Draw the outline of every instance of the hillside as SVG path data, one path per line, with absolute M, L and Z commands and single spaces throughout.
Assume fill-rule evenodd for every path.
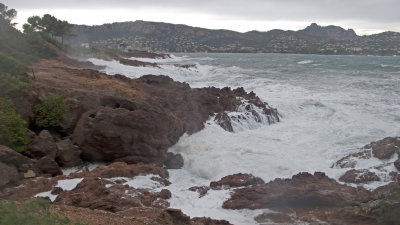
M 336 26 L 323 27 L 313 24 L 305 29 L 298 31 L 293 31 L 273 30 L 266 32 L 252 31 L 244 33 L 226 30 L 214 30 L 188 26 L 154 22 L 138 21 L 133 22 L 128 22 L 107 24 L 96 26 L 77 25 L 72 29 L 75 37 L 69 40 L 69 43 L 73 45 L 96 46 L 107 46 L 113 48 L 118 48 L 124 50 L 139 50 L 163 52 L 234 52 L 265 53 L 291 53 L 314 54 L 371 55 L 400 55 L 400 42 L 399 33 L 392 32 L 360 37 L 351 29 L 347 30 Z

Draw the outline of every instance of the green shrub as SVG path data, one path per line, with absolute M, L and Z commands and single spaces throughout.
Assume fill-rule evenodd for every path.
M 7 98 L 0 98 L 0 145 L 4 145 L 9 147 L 13 149 L 18 152 L 24 151 L 29 143 L 29 139 L 25 136 L 25 129 L 26 123 L 16 112 L 13 104 L 11 100 Z
M 60 213 L 52 212 L 48 211 L 50 207 L 49 202 L 43 199 L 36 199 L 25 202 L 22 206 L 17 206 L 12 202 L 4 201 L 0 201 L 0 225 L 67 225 L 71 224 L 68 218 Z M 80 225 L 80 223 L 73 223 L 74 225 Z
M 66 113 L 66 108 L 63 97 L 56 95 L 55 95 L 43 98 L 41 103 L 36 105 L 35 106 L 35 111 L 36 117 L 35 122 L 37 126 L 42 127 L 50 127 L 59 125 L 60 122 L 64 119 L 65 119 Z
M 27 67 L 14 58 L 2 52 L 0 52 L 0 63 L 1 73 L 6 73 L 16 75 L 21 75 L 27 72 Z
M 15 96 L 20 94 L 24 92 L 28 86 L 29 84 L 29 78 L 25 76 L 21 75 L 12 75 L 4 73 L 0 73 L 0 96 Z

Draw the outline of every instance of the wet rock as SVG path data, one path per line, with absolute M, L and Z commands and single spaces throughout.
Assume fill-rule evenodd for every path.
M 212 219 L 208 217 L 204 217 L 200 218 L 196 217 L 191 220 L 191 224 L 196 225 L 232 225 L 232 224 L 225 220 L 218 220 Z
M 400 171 L 400 159 L 399 159 L 395 161 L 394 164 L 398 171 Z
M 207 193 L 210 189 L 210 187 L 206 186 L 195 186 L 188 189 L 188 190 L 196 192 L 200 193 L 199 194 L 199 198 L 200 198 L 206 195 Z
M 381 140 L 374 142 L 373 142 L 366 146 L 367 147 L 371 147 L 372 149 L 373 156 L 380 159 L 389 159 L 395 152 L 399 152 L 400 150 L 400 142 L 399 138 L 393 137 L 388 137 Z
M 139 67 L 157 67 L 159 66 L 155 63 L 143 62 L 144 61 L 134 60 L 128 59 L 117 56 L 114 56 L 113 59 L 119 61 L 121 64 L 130 66 Z
M 360 152 L 353 153 L 346 156 L 337 161 L 334 165 L 335 166 L 337 166 L 341 168 L 355 168 L 355 167 L 357 164 L 357 160 L 360 159 L 368 159 L 372 157 L 372 154 L 370 149 L 364 149 L 362 148 Z
M 269 223 L 271 222 L 276 223 L 291 224 L 294 222 L 290 216 L 284 213 L 274 213 L 268 212 L 270 213 L 263 213 L 259 215 L 254 218 L 258 223 Z
M 53 159 L 56 157 L 57 149 L 57 147 L 53 137 L 52 136 L 49 131 L 45 130 L 44 130 L 39 133 L 39 134 L 28 147 L 27 152 L 26 150 L 27 154 L 28 154 L 34 158 L 39 159 L 45 156 L 48 156 Z
M 7 185 L 18 185 L 20 180 L 19 175 L 16 168 L 14 167 L 12 167 L 0 162 L 0 189 L 1 189 Z
M 179 169 L 183 167 L 184 163 L 184 162 L 183 158 L 181 154 L 175 154 L 171 152 L 168 152 L 166 156 L 166 160 L 165 163 L 164 163 L 167 169 Z
M 40 159 L 36 162 L 36 166 L 39 170 L 42 175 L 46 175 L 53 176 L 61 175 L 63 174 L 60 168 L 53 158 L 49 155 L 50 156 L 46 156 Z
M 172 193 L 168 190 L 166 189 L 162 189 L 160 193 L 160 197 L 163 199 L 170 199 L 172 197 Z
M 166 219 L 172 222 L 169 223 L 174 224 L 190 224 L 190 217 L 182 213 L 182 211 L 178 209 L 166 209 L 165 212 L 164 216 L 168 218 Z
M 67 138 L 56 143 L 57 149 L 57 151 L 56 160 L 59 165 L 63 167 L 73 167 L 82 165 L 83 163 L 80 157 L 81 153 L 81 151 L 78 146 L 72 144 L 71 139 Z
M 231 122 L 231 118 L 227 115 L 228 114 L 224 112 L 222 113 L 217 114 L 214 120 L 217 124 L 218 124 L 225 130 L 231 132 L 233 132 L 233 128 Z
M 126 185 L 117 184 L 102 178 L 94 177 L 85 177 L 77 186 L 77 187 L 70 191 L 65 191 L 59 194 L 55 202 L 59 204 L 63 204 L 93 209 L 99 209 L 114 212 L 123 211 L 130 208 L 135 207 L 151 206 L 164 208 L 169 206 L 169 204 L 165 199 L 170 193 L 166 190 L 159 193 L 151 192 L 144 190 L 135 189 Z
M 151 180 L 158 182 L 161 184 L 163 184 L 164 186 L 168 186 L 172 183 L 170 181 L 164 178 L 158 177 L 151 177 Z
M 344 185 L 339 184 L 334 180 L 327 177 L 324 173 L 317 172 L 312 175 L 308 173 L 300 173 L 292 177 L 292 179 L 276 179 L 266 184 L 243 188 L 239 189 L 235 189 L 230 199 L 229 199 L 223 203 L 223 208 L 236 209 L 242 209 L 246 208 L 250 209 L 271 208 L 299 208 L 344 206 L 353 204 L 357 199 L 357 189 Z
M 91 171 L 88 171 L 72 174 L 69 176 L 73 178 L 86 177 L 98 177 L 102 178 L 125 177 L 132 178 L 142 174 L 153 174 L 158 175 L 162 178 L 168 178 L 168 172 L 163 168 L 157 166 L 153 164 L 128 164 L 124 162 L 116 162 L 109 165 L 99 167 Z
M 254 175 L 249 174 L 237 173 L 239 174 L 229 175 L 222 178 L 218 181 L 215 181 L 210 183 L 210 187 L 215 190 L 229 188 L 236 187 L 240 187 L 254 185 L 263 184 L 265 183 L 261 178 L 253 176 Z
M 343 175 L 339 178 L 339 181 L 350 183 L 354 183 L 358 184 L 362 183 L 363 184 L 368 183 L 374 181 L 380 181 L 380 178 L 374 173 L 366 169 L 360 170 L 352 169 L 348 171 Z

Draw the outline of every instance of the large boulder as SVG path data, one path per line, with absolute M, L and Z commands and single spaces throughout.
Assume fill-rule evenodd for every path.
M 234 190 L 232 197 L 223 203 L 223 208 L 234 209 L 243 209 L 280 208 L 301 208 L 324 207 L 335 207 L 348 206 L 354 203 L 357 199 L 357 189 L 344 185 L 339 184 L 334 180 L 327 177 L 324 173 L 317 172 L 313 175 L 308 173 L 300 173 L 292 177 L 292 179 L 276 179 L 266 184 L 243 188 Z
M 65 167 L 73 167 L 81 165 L 83 163 L 80 157 L 81 155 L 81 151 L 79 147 L 75 145 L 73 145 L 70 139 L 66 137 L 66 139 L 60 141 L 56 143 L 57 147 L 56 161 L 60 166 Z
M 39 159 L 45 156 L 48 156 L 53 159 L 56 157 L 57 152 L 57 148 L 56 143 L 53 137 L 48 130 L 42 130 L 39 134 L 28 147 L 27 151 L 26 151 L 30 156 L 34 158 Z
M 62 175 L 63 173 L 59 166 L 51 156 L 46 156 L 41 158 L 36 162 L 36 166 L 39 170 L 41 174 L 41 175 L 48 176 L 53 176 Z
M 265 183 L 261 178 L 253 176 L 252 174 L 247 174 L 239 173 L 237 174 L 229 175 L 222 178 L 218 181 L 214 181 L 210 183 L 210 187 L 215 190 L 222 189 L 226 188 L 239 187 L 254 185 L 263 184 Z
M 0 162 L 0 189 L 7 185 L 18 185 L 20 180 L 19 175 L 16 168 L 5 164 Z
M 183 126 L 177 118 L 164 111 L 157 105 L 147 104 L 143 102 L 136 104 L 141 106 L 136 108 L 134 102 L 132 105 L 132 110 L 125 108 L 116 108 L 106 107 L 96 112 L 88 112 L 83 114 L 74 131 L 73 136 L 73 140 L 82 150 L 82 157 L 89 161 L 96 161 L 107 162 L 117 160 L 124 161 L 130 163 L 137 163 L 141 162 L 162 165 L 165 159 L 165 155 L 168 147 L 178 140 L 183 133 Z

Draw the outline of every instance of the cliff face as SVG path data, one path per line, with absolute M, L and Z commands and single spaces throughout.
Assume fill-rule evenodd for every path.
M 354 30 L 350 29 L 346 30 L 340 27 L 336 26 L 325 26 L 325 27 L 317 25 L 316 23 L 312 23 L 312 24 L 304 29 L 298 32 L 303 33 L 309 35 L 314 36 L 331 39 L 334 40 L 353 40 L 357 38 L 359 38 L 358 37 Z

